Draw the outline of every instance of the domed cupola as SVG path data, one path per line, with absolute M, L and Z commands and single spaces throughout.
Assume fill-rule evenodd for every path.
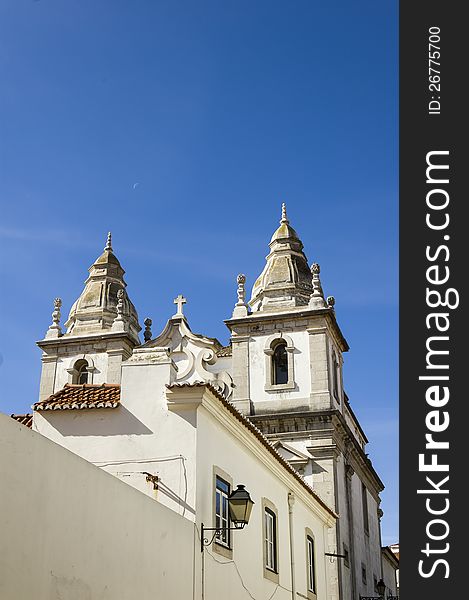
M 124 294 L 120 294 L 121 298 L 121 312 L 122 320 L 126 322 L 126 329 L 131 337 L 136 343 L 140 343 L 138 333 L 141 329 L 138 320 L 137 311 L 125 292 L 126 284 L 123 278 L 125 272 L 113 251 L 111 241 L 111 234 L 109 233 L 104 251 L 97 259 L 89 269 L 89 276 L 85 283 L 85 287 L 82 293 L 71 308 L 66 325 L 67 329 L 66 336 L 84 336 L 105 331 L 110 331 L 118 314 L 118 290 L 124 290 Z
M 249 303 L 253 311 L 267 311 L 284 310 L 290 307 L 307 306 L 313 291 L 311 272 L 305 255 L 303 251 L 303 245 L 296 232 L 291 226 L 286 213 L 286 206 L 282 203 L 282 217 L 280 221 L 280 225 L 273 235 L 269 244 L 270 250 L 265 267 L 253 286 L 251 299 Z

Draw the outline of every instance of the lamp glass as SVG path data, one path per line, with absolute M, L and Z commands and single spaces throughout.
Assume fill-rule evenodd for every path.
M 241 528 L 245 526 L 249 521 L 250 516 L 254 502 L 251 499 L 248 491 L 246 490 L 244 485 L 238 485 L 236 490 L 232 492 L 228 499 L 230 518 L 234 525 Z

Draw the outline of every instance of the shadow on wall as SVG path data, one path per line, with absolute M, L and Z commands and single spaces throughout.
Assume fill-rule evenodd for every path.
M 311 462 L 310 471 L 309 473 L 305 473 L 305 474 L 318 475 L 316 474 L 326 473 L 327 471 L 328 470 L 319 465 L 316 461 L 312 460 Z
M 101 437 L 123 435 L 149 435 L 154 432 L 150 429 L 123 406 L 112 409 L 103 408 L 101 409 L 90 409 L 58 411 L 47 411 L 47 420 L 51 426 L 57 430 L 62 436 L 97 436 Z

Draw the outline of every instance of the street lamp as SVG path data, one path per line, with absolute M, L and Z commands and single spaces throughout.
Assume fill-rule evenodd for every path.
M 249 492 L 246 490 L 244 485 L 238 485 L 236 490 L 231 493 L 228 500 L 230 519 L 233 523 L 235 529 L 243 529 L 248 523 L 254 502 L 251 500 Z
M 376 587 L 377 591 L 380 596 L 381 597 L 385 598 L 386 586 L 382 578 L 381 578 L 376 585 Z
M 201 526 L 201 552 L 203 552 L 203 548 L 212 544 L 216 536 L 225 531 L 238 529 L 243 529 L 248 523 L 254 503 L 244 485 L 238 485 L 236 490 L 233 491 L 228 498 L 228 504 L 230 519 L 234 526 L 235 527 L 224 527 L 206 528 L 202 522 Z M 213 535 L 210 541 L 203 535 L 207 531 L 214 531 Z

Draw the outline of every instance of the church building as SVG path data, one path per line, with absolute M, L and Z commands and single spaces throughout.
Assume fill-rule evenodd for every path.
M 282 205 L 280 224 L 271 237 L 265 266 L 247 300 L 244 274 L 238 275 L 235 307 L 225 323 L 230 332 L 230 344 L 224 347 L 217 339 L 192 332 L 184 312 L 185 299 L 181 294 L 174 300 L 175 311 L 160 334 L 152 335 L 150 318 L 143 321 L 143 336 L 137 312 L 128 294 L 123 269 L 113 249 L 110 233 L 103 252 L 90 267 L 84 290 L 73 305 L 62 330 L 60 298 L 55 299 L 52 323 L 38 345 L 43 354 L 39 399 L 33 406 L 32 429 L 102 468 L 193 522 L 201 538 L 201 525 L 223 527 L 229 523 L 225 501 L 238 484 L 245 485 L 255 503 L 253 524 L 259 525 L 258 572 L 266 587 L 259 587 L 259 597 L 268 597 L 279 586 L 276 598 L 309 598 L 313 600 L 357 600 L 361 597 L 376 597 L 383 574 L 380 521 L 380 492 L 385 488 L 366 453 L 367 438 L 347 398 L 343 377 L 343 357 L 349 348 L 337 321 L 334 298 L 323 293 L 320 264 L 308 262 L 304 248 Z M 218 530 L 209 551 L 220 560 L 241 561 L 242 533 Z M 386 598 L 396 595 L 393 577 L 386 575 Z

